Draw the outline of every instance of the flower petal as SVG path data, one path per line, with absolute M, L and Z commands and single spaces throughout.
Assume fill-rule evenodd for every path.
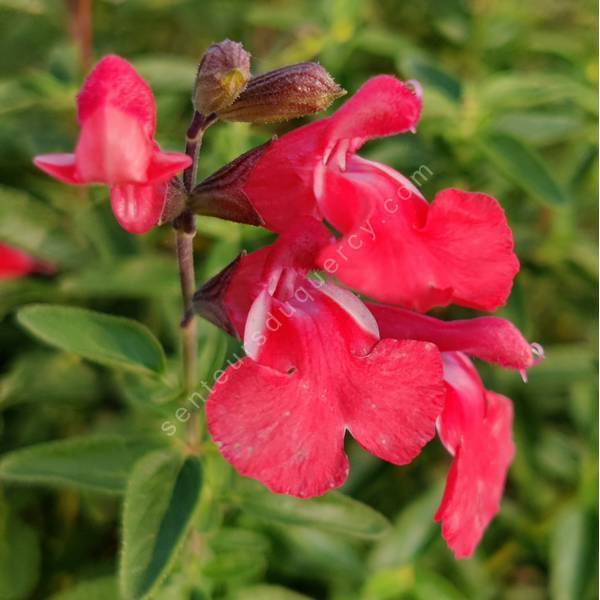
M 153 137 L 156 124 L 156 109 L 152 90 L 127 61 L 117 55 L 108 55 L 99 61 L 86 79 L 77 98 L 78 114 L 78 121 L 82 125 L 100 109 L 109 105 L 118 109 L 138 121 L 148 139 Z
M 480 427 L 465 432 L 461 445 L 457 449 L 448 477 L 443 498 L 434 520 L 442 522 L 442 535 L 457 558 L 467 558 L 471 556 L 479 542 L 486 528 L 499 509 L 507 472 L 514 455 L 514 446 L 511 433 L 513 413 L 509 398 L 487 391 L 487 414 Z
M 157 151 L 152 154 L 147 172 L 147 182 L 152 183 L 156 183 L 165 181 L 171 178 L 191 165 L 192 161 L 191 157 L 183 153 L 177 152 L 167 152 Z
M 244 192 L 269 229 L 279 232 L 285 230 L 299 215 L 308 215 L 317 218 L 322 218 L 315 201 L 315 193 L 319 197 L 319 183 L 322 171 L 328 162 L 344 162 L 347 155 L 353 153 L 367 140 L 375 137 L 391 135 L 414 129 L 420 116 L 422 103 L 419 96 L 405 84 L 391 76 L 378 76 L 365 83 L 352 98 L 330 117 L 297 129 L 274 141 L 254 168 L 243 187 Z
M 439 353 L 433 344 L 414 341 L 402 341 L 386 339 L 378 343 L 370 354 L 354 361 L 354 368 L 348 372 L 343 407 L 348 428 L 354 438 L 367 450 L 382 459 L 398 465 L 409 464 L 421 450 L 435 435 L 435 423 L 443 408 L 445 394 L 442 382 L 442 371 Z
M 519 330 L 508 320 L 496 317 L 479 317 L 465 320 L 445 321 L 404 309 L 387 305 L 368 303 L 367 306 L 376 319 L 383 338 L 410 339 L 434 342 L 442 352 L 459 351 L 503 367 L 521 370 L 530 368 L 535 364 L 531 345 L 527 342 Z
M 101 106 L 83 122 L 76 150 L 77 175 L 83 183 L 104 183 L 108 185 L 116 185 L 126 183 L 147 183 L 147 173 L 154 150 L 154 144 L 146 135 L 138 120 L 115 106 L 109 104 Z
M 29 274 L 35 271 L 37 260 L 18 249 L 0 243 L 0 279 L 9 279 L 18 278 Z
M 114 214 L 121 227 L 130 233 L 137 234 L 146 233 L 156 226 L 161 216 L 165 200 L 166 183 L 154 185 L 143 185 L 129 184 L 113 186 L 110 192 L 111 206 Z
M 449 352 L 443 352 L 442 357 L 444 372 L 444 379 L 447 385 L 447 396 L 443 411 L 438 422 L 438 431 L 442 442 L 450 454 L 454 454 L 460 445 L 462 438 L 466 431 L 477 428 L 484 419 L 486 412 L 486 391 L 477 371 L 469 359 L 463 353 Z
M 77 174 L 75 159 L 75 154 L 61 153 L 55 154 L 48 154 L 36 156 L 33 161 L 36 166 L 47 174 L 62 182 L 69 184 L 78 184 L 83 183 L 79 178 Z
M 302 497 L 318 496 L 343 484 L 348 474 L 348 460 L 343 450 L 344 426 L 338 407 L 316 378 L 303 378 L 296 374 L 285 374 L 246 358 L 227 369 L 226 373 L 215 385 L 207 401 L 206 410 L 209 431 L 224 457 L 243 475 L 258 479 L 272 491 Z
M 242 187 L 244 193 L 264 222 L 266 227 L 272 231 L 281 232 L 290 226 L 298 217 L 306 215 L 316 218 L 321 218 L 313 193 L 313 172 L 323 150 L 320 133 L 327 127 L 325 119 L 296 129 L 273 141 L 255 166 Z
M 366 449 L 397 464 L 409 463 L 435 434 L 435 422 L 442 409 L 444 397 L 441 362 L 433 344 L 387 340 L 378 345 L 376 336 L 367 326 L 361 311 L 346 312 L 347 297 L 341 300 L 336 294 L 326 294 L 299 279 L 294 289 L 304 289 L 307 294 L 293 294 L 284 302 L 273 297 L 264 289 L 255 300 L 247 320 L 244 346 L 252 356 L 230 367 L 212 390 L 207 403 L 208 427 L 224 456 L 242 473 L 257 478 L 274 491 L 305 497 L 321 494 L 342 484 L 347 474 L 347 460 L 343 452 L 343 439 L 346 426 Z
M 386 75 L 379 75 L 366 82 L 328 121 L 328 127 L 324 135 L 327 141 L 326 145 L 330 147 L 342 140 L 351 140 L 350 152 L 354 152 L 366 141 L 373 138 L 394 135 L 415 129 L 420 117 L 422 106 L 422 100 L 420 96 L 420 87 L 412 88 L 394 77 Z
M 424 311 L 451 303 L 491 311 L 505 302 L 519 267 L 518 261 L 513 251 L 513 239 L 502 209 L 494 199 L 486 195 L 450 190 L 442 191 L 430 207 L 413 190 L 376 163 L 353 157 L 348 163 L 345 173 L 328 172 L 325 176 L 325 190 L 320 204 L 327 219 L 333 214 L 335 224 L 343 226 L 343 236 L 336 244 L 323 250 L 318 261 L 321 267 L 355 289 L 380 301 L 398 304 Z M 351 179 L 355 190 L 354 194 L 336 194 L 336 182 L 341 176 Z M 345 206 L 349 199 L 346 217 L 339 217 L 344 208 L 332 206 L 338 202 Z M 332 184 L 332 194 L 326 189 Z

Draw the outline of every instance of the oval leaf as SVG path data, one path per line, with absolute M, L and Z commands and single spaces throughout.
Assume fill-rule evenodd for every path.
M 164 353 L 158 341 L 146 327 L 135 321 L 84 309 L 64 306 L 39 304 L 26 306 L 17 313 L 18 322 L 31 333 L 45 342 L 60 349 L 77 354 L 89 360 L 111 367 L 138 371 L 163 372 L 165 365 Z
M 552 205 L 564 205 L 568 200 L 565 193 L 552 176 L 548 168 L 540 157 L 514 137 L 502 134 L 496 133 L 487 135 L 483 140 L 482 149 L 488 157 L 507 178 L 511 179 L 514 183 L 541 200 Z
M 119 494 L 123 492 L 130 471 L 136 461 L 145 454 L 164 446 L 164 439 L 156 437 L 124 437 L 107 435 L 83 437 L 39 444 L 5 454 L 0 458 L 0 480 L 11 482 L 73 488 L 113 494 Z
M 202 480 L 201 464 L 194 456 L 184 459 L 179 455 L 168 452 L 155 452 L 143 458 L 135 467 L 128 483 L 123 510 L 122 547 L 119 577 L 121 593 L 125 600 L 134 600 L 145 598 L 154 591 L 168 573 L 178 549 L 184 540 L 200 495 Z
M 388 531 L 390 525 L 385 517 L 370 507 L 356 500 L 337 492 L 331 492 L 321 497 L 306 500 L 288 496 L 278 495 L 258 491 L 244 494 L 242 501 L 242 508 L 253 515 L 271 522 L 277 522 L 296 525 L 313 526 L 328 531 L 345 534 L 361 538 L 376 538 Z

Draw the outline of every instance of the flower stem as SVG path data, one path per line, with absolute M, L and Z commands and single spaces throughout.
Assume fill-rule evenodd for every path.
M 184 387 L 187 394 L 194 392 L 197 382 L 197 326 L 195 317 L 191 314 L 192 298 L 195 288 L 195 279 L 193 249 L 193 241 L 196 231 L 193 214 L 186 210 L 177 220 L 176 231 L 176 249 L 180 280 L 184 318 L 181 324 Z
M 191 394 L 197 386 L 197 324 L 196 319 L 192 312 L 192 299 L 195 289 L 195 278 L 193 240 L 196 233 L 195 219 L 193 214 L 188 208 L 173 222 L 176 238 L 176 252 L 178 264 L 184 317 L 181 323 L 181 330 L 183 373 L 183 381 L 186 394 Z M 204 118 L 196 111 L 186 137 L 186 154 L 192 158 L 192 164 L 183 172 L 183 182 L 188 195 L 195 185 L 198 157 L 202 139 Z M 200 427 L 197 413 L 193 413 L 188 422 L 188 443 L 193 450 L 200 442 Z

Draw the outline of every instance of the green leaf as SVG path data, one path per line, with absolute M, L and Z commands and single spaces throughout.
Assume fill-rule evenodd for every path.
M 442 70 L 437 66 L 420 58 L 414 57 L 409 57 L 401 61 L 402 68 L 410 77 L 417 80 L 426 87 L 432 88 L 441 93 L 449 99 L 455 102 L 459 101 L 462 95 L 462 89 L 460 81 L 450 74 Z
M 433 520 L 436 506 L 441 501 L 441 491 L 437 485 L 425 494 L 419 497 L 402 509 L 395 521 L 393 530 L 379 541 L 373 549 L 369 563 L 375 570 L 403 565 L 412 560 L 419 554 L 439 527 Z
M 119 576 L 121 593 L 125 600 L 134 600 L 148 597 L 158 586 L 168 573 L 178 550 L 183 542 L 199 499 L 202 483 L 201 465 L 195 457 L 185 459 L 174 453 L 163 451 L 146 456 L 136 465 L 128 483 L 123 510 L 122 547 Z
M 568 199 L 565 193 L 553 177 L 549 169 L 539 156 L 517 139 L 506 134 L 487 134 L 481 141 L 482 149 L 489 159 L 503 174 L 525 190 L 544 202 L 555 206 L 567 203 Z
M 46 405 L 56 403 L 63 404 L 75 404 L 79 407 L 87 406 L 92 401 L 99 397 L 101 390 L 98 380 L 98 372 L 75 356 L 44 350 L 22 353 L 11 365 L 10 369 L 0 380 L 0 409 L 17 404 L 42 402 Z
M 119 258 L 117 263 L 102 264 L 88 267 L 84 270 L 61 281 L 61 289 L 67 293 L 98 297 L 129 297 L 136 298 L 172 296 L 179 291 L 175 265 L 171 257 L 159 254 L 148 253 L 147 255 L 127 258 Z
M 135 437 L 124 437 L 109 435 L 96 435 L 39 444 L 5 454 L 0 459 L 0 480 L 8 482 L 43 485 L 81 489 L 112 494 L 118 494 L 123 492 L 130 471 L 136 461 L 145 454 L 164 446 L 165 442 L 162 437 L 139 436 Z
M 44 204 L 33 199 L 22 191 L 5 186 L 0 186 L 0 241 L 16 246 L 36 256 L 69 265 L 77 262 L 82 257 L 82 249 L 65 236 L 65 221 L 64 217 Z
M 244 493 L 241 500 L 242 508 L 253 515 L 271 522 L 276 522 L 294 525 L 312 526 L 331 532 L 341 533 L 360 538 L 377 538 L 389 530 L 389 523 L 385 517 L 370 507 L 356 500 L 337 492 L 331 492 L 321 497 L 304 500 L 287 496 L 282 496 L 256 490 Z
M 544 145 L 563 141 L 580 134 L 583 126 L 583 120 L 581 115 L 558 112 L 551 113 L 539 111 L 524 111 L 522 112 L 513 112 L 502 115 L 494 119 L 492 127 L 494 131 L 516 137 L 526 143 Z
M 5 512 L 2 516 L 0 528 L 0 599 L 5 600 L 18 600 L 30 598 L 39 576 L 40 560 L 40 550 L 38 537 L 34 529 L 12 514 Z
M 588 520 L 584 511 L 574 503 L 564 509 L 557 517 L 550 545 L 550 592 L 553 600 L 569 600 L 582 597 L 582 593 L 587 583 L 591 578 L 590 568 L 596 554 L 594 548 L 595 544 L 592 539 L 593 532 L 596 528 L 592 519 Z
M 19 311 L 17 317 L 19 322 L 31 333 L 45 342 L 60 349 L 77 354 L 87 359 L 109 367 L 140 371 L 163 372 L 165 365 L 165 358 L 162 348 L 157 340 L 147 328 L 136 321 L 79 308 L 55 305 L 46 305 L 40 304 L 26 306 Z
M 309 597 L 294 591 L 278 585 L 261 584 L 240 589 L 234 593 L 232 600 L 254 600 L 258 599 L 263 600 L 309 600 Z
M 118 589 L 116 576 L 108 576 L 87 581 L 83 581 L 72 588 L 51 596 L 50 600 L 106 600 L 118 598 Z

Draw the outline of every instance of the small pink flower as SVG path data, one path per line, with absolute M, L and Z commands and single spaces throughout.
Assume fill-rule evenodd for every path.
M 4 244 L 0 244 L 0 280 L 15 279 L 34 273 L 50 273 L 55 270 L 50 264 L 39 260 L 17 249 Z
M 305 218 L 278 239 L 275 245 L 241 258 L 225 297 L 225 308 L 236 330 L 243 335 L 246 357 L 228 368 L 215 385 L 207 401 L 206 410 L 209 431 L 224 457 L 242 474 L 257 479 L 273 491 L 303 497 L 317 496 L 342 485 L 346 479 L 349 466 L 343 445 L 346 430 L 367 450 L 380 458 L 399 465 L 410 463 L 435 434 L 435 423 L 443 407 L 444 391 L 439 353 L 433 344 L 418 341 L 380 340 L 374 317 L 355 295 L 322 280 L 308 280 L 307 273 L 321 247 L 330 241 L 329 234 L 314 220 Z
M 513 250 L 513 239 L 503 211 L 496 200 L 487 195 L 451 189 L 440 192 L 432 204 L 428 203 L 411 181 L 387 166 L 360 158 L 355 152 L 369 139 L 415 130 L 422 106 L 418 85 L 414 89 L 392 77 L 380 75 L 370 80 L 332 116 L 291 132 L 271 143 L 241 188 L 269 229 L 282 232 L 302 214 L 326 220 L 342 234 L 340 239 L 324 248 L 317 259 L 321 267 L 358 291 L 381 301 L 402 305 L 422 311 L 452 303 L 483 310 L 493 310 L 506 301 L 519 265 Z
M 86 79 L 77 99 L 77 115 L 81 130 L 74 154 L 50 154 L 37 156 L 33 161 L 36 166 L 56 179 L 69 184 L 107 184 L 111 190 L 111 205 L 116 218 L 124 229 L 132 233 L 145 233 L 157 224 L 163 209 L 166 181 L 191 164 L 191 158 L 182 153 L 161 151 L 154 139 L 156 124 L 156 110 L 152 91 L 128 62 L 117 56 L 107 56 L 98 63 Z

